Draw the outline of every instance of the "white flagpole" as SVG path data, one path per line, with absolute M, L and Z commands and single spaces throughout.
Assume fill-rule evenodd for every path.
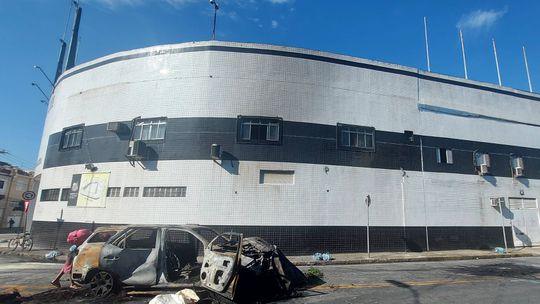
M 429 47 L 428 42 L 427 22 L 427 19 L 424 15 L 424 26 L 425 38 L 426 52 L 427 64 L 428 72 L 430 72 L 431 71 L 430 66 Z
M 501 80 L 499 64 L 498 59 L 496 47 L 496 43 L 494 38 L 492 38 L 492 42 L 494 54 L 496 64 L 497 74 L 498 78 L 499 86 L 502 86 L 502 84 Z
M 467 67 L 465 53 L 463 37 L 461 29 L 459 32 L 460 36 L 461 45 L 462 53 L 464 68 L 465 79 L 468 79 Z
M 523 45 L 522 50 L 523 48 L 523 53 L 525 64 L 527 74 L 529 89 L 529 90 L 532 94 L 532 86 L 529 71 L 528 64 L 527 60 L 525 47 Z

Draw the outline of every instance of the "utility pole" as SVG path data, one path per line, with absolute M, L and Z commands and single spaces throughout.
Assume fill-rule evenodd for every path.
M 365 201 L 367 208 L 367 230 L 366 234 L 367 240 L 367 250 L 368 258 L 370 258 L 370 233 L 369 231 L 370 225 L 369 208 L 371 204 L 371 198 L 369 194 L 368 194 L 365 199 Z

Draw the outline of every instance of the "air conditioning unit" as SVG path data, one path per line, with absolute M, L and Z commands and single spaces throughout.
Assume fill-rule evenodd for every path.
M 217 144 L 212 144 L 211 147 L 211 151 L 210 155 L 211 159 L 215 160 L 219 160 L 221 157 L 222 152 L 221 150 L 221 146 Z
M 134 160 L 139 160 L 143 159 L 146 152 L 146 144 L 142 141 L 132 141 L 130 145 L 128 152 L 127 157 Z
M 118 132 L 120 128 L 120 123 L 118 122 L 109 122 L 108 121 L 106 130 L 112 132 Z
M 489 173 L 489 166 L 486 164 L 480 164 L 480 169 L 479 171 L 481 175 L 485 175 Z
M 512 159 L 512 163 L 514 174 L 515 177 L 519 177 L 523 176 L 524 166 L 523 158 L 519 157 L 515 157 Z
M 480 165 L 486 165 L 488 168 L 490 165 L 490 158 L 489 154 L 482 154 L 480 158 Z
M 499 205 L 499 199 L 497 198 L 490 198 L 490 203 L 491 207 L 498 207 Z

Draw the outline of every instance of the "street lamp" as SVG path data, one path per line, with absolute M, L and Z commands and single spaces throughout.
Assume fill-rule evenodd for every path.
M 220 8 L 215 0 L 209 0 L 209 2 L 214 8 L 214 14 L 213 25 L 212 40 L 215 40 L 215 36 L 216 24 L 217 10 Z
M 45 93 L 40 87 L 37 83 L 32 82 L 31 85 L 35 87 L 40 91 L 47 101 L 48 103 L 49 99 L 48 97 Z
M 49 82 L 54 89 L 54 85 L 50 78 L 49 78 L 40 66 L 36 65 L 32 66 L 36 69 L 38 69 L 45 77 Z

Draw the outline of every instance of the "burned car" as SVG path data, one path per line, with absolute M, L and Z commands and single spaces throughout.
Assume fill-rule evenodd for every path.
M 123 285 L 141 287 L 161 286 L 168 287 L 177 283 L 196 283 L 220 297 L 239 303 L 269 300 L 290 296 L 305 283 L 306 279 L 302 272 L 297 268 L 274 246 L 257 237 L 244 238 L 242 234 L 232 232 L 220 234 L 209 228 L 196 225 L 184 225 L 182 226 L 140 226 L 106 227 L 97 229 L 79 249 L 79 253 L 73 262 L 72 279 L 77 283 L 88 284 L 93 294 L 97 296 L 105 296 Z
M 301 271 L 287 259 L 283 253 L 275 246 L 258 237 L 250 237 L 244 238 L 242 234 L 230 232 L 222 234 L 215 238 L 206 248 L 204 254 L 204 262 L 200 272 L 201 286 L 213 291 L 224 297 L 237 303 L 257 303 L 275 300 L 296 295 L 296 291 L 307 283 L 307 279 Z
M 199 271 L 202 264 L 204 249 L 212 239 L 218 235 L 213 229 L 196 225 L 168 226 L 153 226 L 131 226 L 98 228 L 79 248 L 79 252 L 73 263 L 72 280 L 80 284 L 89 284 L 93 294 L 97 296 L 103 296 L 107 295 L 122 285 L 135 286 L 154 286 L 160 284 L 194 282 L 199 280 Z

